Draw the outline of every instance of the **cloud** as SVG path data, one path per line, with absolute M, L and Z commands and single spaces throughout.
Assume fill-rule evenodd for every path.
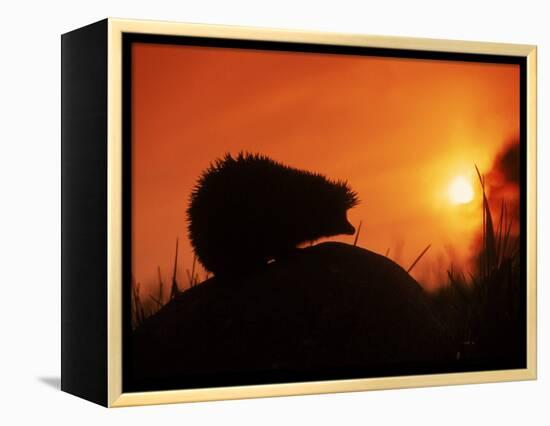
M 504 201 L 505 206 L 510 219 L 514 221 L 515 230 L 519 224 L 520 214 L 520 145 L 518 140 L 514 139 L 507 144 L 496 156 L 491 169 L 486 175 L 486 187 L 488 199 L 490 204 L 494 219 L 497 220 L 500 213 L 500 207 Z
M 501 207 L 505 205 L 505 215 L 503 219 L 504 224 L 502 228 L 507 228 L 507 224 L 511 223 L 510 234 L 511 241 L 516 241 L 519 234 L 520 212 L 520 174 L 521 170 L 520 145 L 518 139 L 511 139 L 495 157 L 490 169 L 484 173 L 485 185 L 485 189 L 492 216 L 495 232 L 498 232 L 500 221 Z M 471 239 L 471 256 L 469 260 L 470 269 L 475 270 L 478 266 L 483 242 L 482 235 L 482 229 Z

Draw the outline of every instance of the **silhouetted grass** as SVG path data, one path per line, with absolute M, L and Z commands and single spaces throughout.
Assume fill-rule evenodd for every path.
M 522 328 L 520 297 L 520 257 L 518 241 L 511 237 L 512 220 L 508 213 L 505 203 L 501 204 L 498 226 L 495 228 L 485 190 L 484 178 L 476 167 L 483 197 L 481 246 L 475 260 L 476 266 L 475 271 L 466 276 L 463 272 L 455 272 L 452 266 L 447 272 L 448 282 L 432 295 L 433 302 L 439 316 L 456 346 L 456 359 L 487 359 L 504 361 L 518 359 L 524 347 L 521 340 L 523 335 Z
M 141 295 L 141 284 L 132 279 L 131 302 L 131 316 L 132 328 L 135 329 L 141 325 L 147 318 L 155 314 L 163 308 L 167 303 L 178 295 L 198 285 L 202 282 L 207 280 L 211 275 L 205 270 L 203 280 L 199 275 L 196 256 L 194 257 L 191 270 L 186 269 L 187 281 L 187 287 L 181 289 L 177 279 L 178 243 L 177 239 L 171 290 L 167 300 L 165 300 L 164 291 L 164 283 L 162 279 L 160 266 L 157 267 L 158 279 L 156 293 L 154 290 L 149 294 L 149 298 L 152 303 L 142 300 Z

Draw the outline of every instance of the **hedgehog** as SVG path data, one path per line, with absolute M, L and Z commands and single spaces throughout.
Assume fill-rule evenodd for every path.
M 187 213 L 187 222 L 189 239 L 196 256 L 205 269 L 218 276 L 242 273 L 288 256 L 301 244 L 340 234 L 354 235 L 355 229 L 347 220 L 347 210 L 359 204 L 358 194 L 351 189 L 346 181 L 332 180 L 320 174 L 287 166 L 264 155 L 242 152 L 234 157 L 229 153 L 213 162 L 199 177 L 191 193 Z

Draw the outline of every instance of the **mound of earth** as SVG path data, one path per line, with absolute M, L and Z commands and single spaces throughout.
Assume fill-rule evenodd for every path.
M 125 381 L 134 389 L 174 388 L 377 376 L 421 372 L 422 368 L 449 360 L 452 356 L 445 334 L 432 312 L 426 295 L 418 283 L 396 263 L 385 257 L 355 246 L 331 242 L 300 249 L 288 259 L 271 263 L 263 269 L 245 277 L 224 280 L 214 277 L 178 296 L 136 330 L 131 339 L 132 348 L 130 362 L 125 369 Z

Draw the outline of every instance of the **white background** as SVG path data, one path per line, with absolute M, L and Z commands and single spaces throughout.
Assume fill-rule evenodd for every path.
M 549 292 L 545 285 L 548 280 L 548 228 L 549 200 L 544 184 L 549 178 L 549 151 L 546 142 L 550 95 L 546 77 L 550 72 L 547 50 L 550 46 L 548 16 L 544 1 L 379 1 L 375 2 L 274 0 L 267 1 L 215 0 L 178 1 L 150 0 L 139 4 L 135 1 L 5 1 L 0 4 L 1 25 L 0 78 L 0 258 L 2 285 L 0 292 L 0 422 L 6 425 L 51 423 L 92 425 L 123 424 L 324 424 L 395 423 L 428 425 L 509 424 L 550 424 L 550 385 L 548 335 Z M 527 43 L 539 45 L 539 301 L 539 380 L 535 382 L 493 384 L 220 402 L 107 410 L 59 391 L 60 327 L 60 34 L 108 16 L 377 34 Z

